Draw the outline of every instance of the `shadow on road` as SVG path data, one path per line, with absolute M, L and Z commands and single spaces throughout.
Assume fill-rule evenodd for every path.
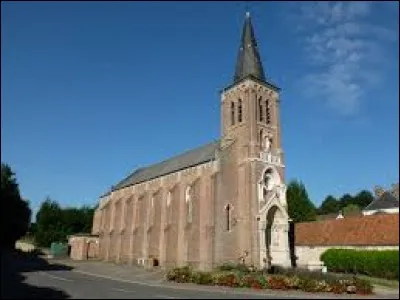
M 15 250 L 7 250 L 1 249 L 1 299 L 40 299 L 65 299 L 70 298 L 68 294 L 63 291 L 47 287 L 40 287 L 31 285 L 24 282 L 27 277 L 20 273 L 30 272 L 34 272 L 56 270 L 70 270 L 73 268 L 59 264 L 50 264 L 37 253 L 35 254 L 30 254 Z

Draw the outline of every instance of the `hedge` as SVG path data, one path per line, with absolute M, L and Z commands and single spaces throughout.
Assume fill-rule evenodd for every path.
M 330 272 L 340 272 L 356 274 L 362 274 L 374 277 L 399 280 L 399 250 L 384 250 L 380 251 L 376 250 L 364 250 L 342 249 L 328 249 L 321 255 L 321 259 Z

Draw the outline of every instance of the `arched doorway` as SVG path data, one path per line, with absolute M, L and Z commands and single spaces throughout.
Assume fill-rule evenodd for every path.
M 266 255 L 267 263 L 266 267 L 269 268 L 274 265 L 289 266 L 287 260 L 289 258 L 288 231 L 288 221 L 287 214 L 284 213 L 282 209 L 276 205 L 274 205 L 265 213 L 265 220 L 266 224 L 264 232 L 265 238 Z
M 260 214 L 259 221 L 259 238 L 260 246 L 259 250 L 260 258 L 260 267 L 265 268 L 269 268 L 273 266 L 291 267 L 290 252 L 288 236 L 289 225 L 287 213 L 277 200 L 275 200 Z
M 261 177 L 258 182 L 259 188 L 259 212 L 258 216 L 259 224 L 259 242 L 260 266 L 264 268 L 269 268 L 274 265 L 289 267 L 291 266 L 289 245 L 288 241 L 289 219 L 286 207 L 286 187 L 274 166 L 267 166 L 262 173 Z

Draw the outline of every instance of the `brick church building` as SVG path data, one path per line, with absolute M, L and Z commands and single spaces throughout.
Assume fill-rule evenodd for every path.
M 226 262 L 237 262 L 242 256 L 246 263 L 261 267 L 272 265 L 290 266 L 288 234 L 288 222 L 283 150 L 281 146 L 281 134 L 279 88 L 266 79 L 249 12 L 245 18 L 233 81 L 221 93 L 221 136 L 218 140 L 145 168 L 138 169 L 115 185 L 111 191 L 100 197 L 93 223 L 93 234 L 99 235 L 99 258 L 103 260 L 147 265 L 152 262 L 163 267 L 190 265 L 200 269 L 206 270 Z

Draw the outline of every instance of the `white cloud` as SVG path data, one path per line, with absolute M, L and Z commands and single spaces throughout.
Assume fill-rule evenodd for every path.
M 291 22 L 295 21 L 295 27 L 299 33 L 299 36 L 304 37 L 303 42 L 306 58 L 310 64 L 309 68 L 310 72 L 304 76 L 301 81 L 304 90 L 308 96 L 317 97 L 325 101 L 330 106 L 344 114 L 351 114 L 357 112 L 364 94 L 375 84 L 379 83 L 382 75 L 380 70 L 386 58 L 386 46 L 393 47 L 398 35 L 397 28 L 392 28 L 377 22 L 385 19 L 384 15 L 376 15 L 375 6 L 376 2 L 327 2 L 302 2 L 296 9 L 296 14 L 290 16 Z

